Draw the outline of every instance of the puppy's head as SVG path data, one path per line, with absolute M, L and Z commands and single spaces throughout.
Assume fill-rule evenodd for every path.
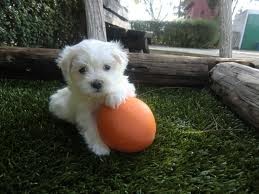
M 81 93 L 93 96 L 101 96 L 111 92 L 115 89 L 122 78 L 128 62 L 128 60 L 126 52 L 122 50 L 121 46 L 117 43 L 111 42 L 104 42 L 96 40 L 84 40 L 78 44 L 70 47 L 65 47 L 57 59 L 58 65 L 61 68 L 63 75 L 67 82 L 69 86 L 81 92 Z

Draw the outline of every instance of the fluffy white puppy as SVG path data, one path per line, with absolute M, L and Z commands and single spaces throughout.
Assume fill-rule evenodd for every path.
M 126 52 L 122 50 L 121 46 L 117 43 L 111 42 L 104 42 L 96 40 L 84 40 L 77 45 L 64 47 L 57 60 L 58 65 L 61 69 L 68 86 L 59 90 L 50 97 L 49 110 L 57 117 L 77 125 L 78 130 L 83 137 L 89 148 L 93 152 L 97 155 L 108 155 L 110 152 L 109 148 L 104 144 L 98 133 L 95 115 L 97 110 L 101 104 L 105 104 L 110 107 L 114 108 L 124 102 L 126 98 L 135 96 L 135 88 L 133 84 L 129 83 L 128 78 L 124 74 L 128 61 Z

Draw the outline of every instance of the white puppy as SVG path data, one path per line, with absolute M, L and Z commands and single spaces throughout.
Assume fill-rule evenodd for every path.
M 58 65 L 61 69 L 68 86 L 59 90 L 54 94 L 50 98 L 49 110 L 59 118 L 67 121 L 76 124 L 80 133 L 83 137 L 89 148 L 93 152 L 98 155 L 108 155 L 110 152 L 109 148 L 104 144 L 99 135 L 95 118 L 95 114 L 101 104 L 105 104 L 110 107 L 114 108 L 124 102 L 126 98 L 135 96 L 135 88 L 133 84 L 129 83 L 128 78 L 124 74 L 128 61 L 126 52 L 122 50 L 121 46 L 117 43 L 111 42 L 104 42 L 96 40 L 85 40 L 76 45 L 65 47 L 57 59 Z

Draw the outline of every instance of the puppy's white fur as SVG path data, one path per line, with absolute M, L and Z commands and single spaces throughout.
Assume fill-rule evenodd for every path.
M 104 144 L 99 135 L 95 118 L 95 114 L 101 104 L 105 104 L 113 108 L 114 108 L 124 102 L 126 98 L 135 96 L 135 88 L 133 84 L 129 83 L 128 78 L 124 74 L 128 61 L 126 52 L 122 50 L 121 46 L 117 43 L 111 42 L 104 42 L 96 40 L 85 40 L 76 45 L 64 47 L 57 60 L 58 65 L 61 69 L 68 86 L 59 90 L 50 97 L 49 110 L 59 118 L 77 125 L 78 130 L 83 137 L 89 148 L 93 152 L 98 155 L 108 155 L 110 152 L 109 148 Z M 96 89 L 91 84 L 97 80 L 102 85 L 102 89 Z M 111 69 L 106 69 L 108 65 Z

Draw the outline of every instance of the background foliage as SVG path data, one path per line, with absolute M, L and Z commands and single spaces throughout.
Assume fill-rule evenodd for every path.
M 183 47 L 204 48 L 208 48 L 217 47 L 218 42 L 219 38 L 218 25 L 216 21 L 206 20 L 180 20 L 176 21 L 169 22 L 149 21 L 132 21 L 131 24 L 132 28 L 137 30 L 152 31 L 154 33 L 152 41 L 153 44 L 159 44 L 177 47 Z
M 0 0 L 0 45 L 21 46 L 39 47 L 56 48 L 62 47 L 66 44 L 72 44 L 83 38 L 86 33 L 84 22 L 85 24 L 84 15 L 84 7 L 82 1 L 74 0 Z
M 0 46 L 6 45 L 11 46 L 35 47 L 60 48 L 67 44 L 74 44 L 86 37 L 86 30 L 84 8 L 83 1 L 73 0 L 0 0 Z M 217 25 L 214 21 L 198 20 L 181 20 L 170 22 L 148 21 L 135 21 L 131 22 L 132 28 L 138 30 L 149 31 L 153 31 L 154 34 L 152 42 L 154 44 L 159 44 L 171 46 L 184 47 L 209 48 L 217 46 L 218 38 L 218 32 Z

